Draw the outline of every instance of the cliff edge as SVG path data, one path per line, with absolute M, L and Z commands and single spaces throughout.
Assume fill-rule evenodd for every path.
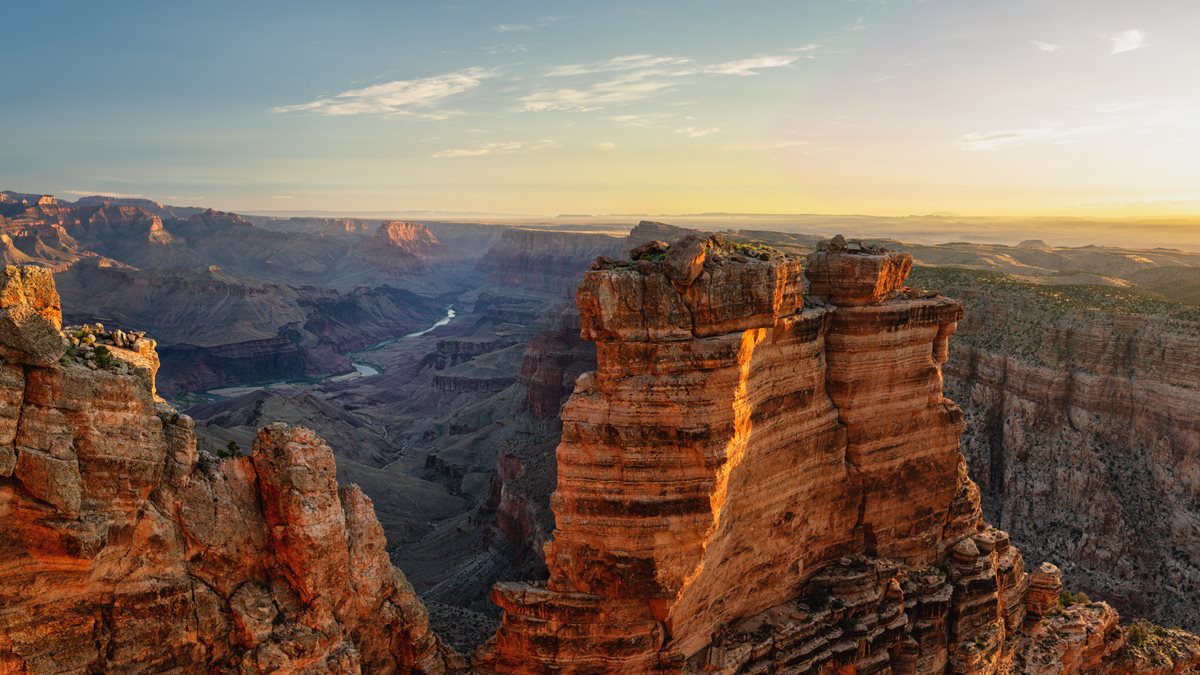
M 157 362 L 152 341 L 142 336 L 90 325 L 62 334 L 59 302 L 50 271 L 35 267 L 7 267 L 0 280 L 0 523 L 0 673 L 130 672 L 442 672 L 455 657 L 428 631 L 426 610 L 386 554 L 384 536 L 369 499 L 355 486 L 337 487 L 332 450 L 308 430 L 276 423 L 259 431 L 251 455 L 221 460 L 197 452 L 192 422 L 155 397 L 152 386 Z

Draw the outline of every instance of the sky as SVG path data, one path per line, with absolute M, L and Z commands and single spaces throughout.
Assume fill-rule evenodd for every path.
M 1195 0 L 797 0 L 760 2 L 721 0 L 507 2 L 499 0 L 436 2 L 178 1 L 61 2 L 24 0 L 5 3 L 5 37 L 0 43 L 6 93 L 0 106 L 0 188 L 76 197 L 100 192 L 243 211 L 431 211 L 546 215 L 703 212 L 1024 215 L 1200 215 L 1200 3 Z

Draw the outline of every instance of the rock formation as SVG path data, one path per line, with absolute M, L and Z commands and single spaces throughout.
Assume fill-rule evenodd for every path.
M 438 240 L 424 224 L 395 221 L 387 221 L 380 225 L 375 235 L 363 241 L 360 250 L 366 261 L 380 270 L 396 275 L 423 270 L 424 264 L 421 257 L 440 247 Z
M 1062 631 L 1087 634 L 1085 651 L 1070 646 L 1032 655 L 1031 638 L 1022 631 L 1028 582 L 1020 552 L 981 518 L 978 492 L 957 449 L 964 418 L 956 405 L 942 396 L 942 366 L 962 307 L 951 299 L 901 288 L 911 259 L 837 241 L 814 254 L 808 264 L 817 302 L 804 305 L 801 261 L 766 249 L 692 237 L 668 246 L 656 241 L 636 248 L 631 262 L 598 259 L 577 292 L 584 337 L 596 342 L 598 370 L 581 376 L 563 414 L 553 539 L 546 547 L 548 582 L 497 584 L 492 598 L 505 611 L 500 631 L 476 656 L 481 670 L 505 672 L 878 672 L 1005 672 L 1018 660 L 1033 672 L 1134 672 L 1112 610 L 1105 605 L 1061 619 Z M 1200 663 L 1200 643 L 1184 635 L 1179 657 L 1160 672 L 1181 672 Z M 1044 646 L 1064 643 L 1059 634 L 1035 622 Z M 1114 618 L 1089 633 L 1096 612 Z
M 0 332 L 0 521 L 0 672 L 409 672 L 441 672 L 453 657 L 427 629 L 426 611 L 386 554 L 383 533 L 369 501 L 356 486 L 337 487 L 331 450 L 308 430 L 276 424 L 259 431 L 251 456 L 222 460 L 197 453 L 191 420 L 157 400 L 151 388 L 156 362 L 150 341 L 92 327 L 68 338 L 58 333 L 58 298 L 48 271 L 32 268 L 7 268 L 0 280 L 0 314 L 14 322 L 14 332 Z M 68 350 L 93 345 L 93 359 L 69 357 Z M 43 356 L 63 353 L 61 362 Z
M 807 261 L 809 270 L 837 269 L 820 294 L 805 302 L 802 261 L 761 246 L 695 236 L 638 247 L 634 261 L 599 260 L 579 287 L 580 335 L 596 344 L 597 370 L 581 374 L 562 414 L 553 539 L 546 544 L 547 582 L 497 584 L 492 595 L 505 614 L 499 632 L 467 663 L 429 631 L 427 611 L 389 559 L 371 501 L 355 486 L 337 487 L 332 451 L 309 430 L 276 423 L 257 432 L 251 456 L 220 459 L 197 452 L 192 422 L 154 397 L 152 343 L 135 332 L 92 326 L 61 334 L 57 295 L 46 271 L 13 269 L 0 281 L 0 519 L 0 672 L 445 672 L 606 672 L 1183 673 L 1200 666 L 1200 640 L 1186 633 L 1140 624 L 1122 628 L 1113 608 L 1064 591 L 1053 565 L 1027 576 L 1021 552 L 981 517 L 980 496 L 957 449 L 964 417 L 942 394 L 942 368 L 962 307 L 946 297 L 902 288 L 907 261 L 884 252 L 828 246 Z M 564 350 L 561 362 L 521 368 L 522 405 L 545 415 L 575 362 L 571 340 L 546 337 L 545 354 Z M 504 490 L 521 472 L 504 470 L 498 507 L 517 541 L 533 536 Z

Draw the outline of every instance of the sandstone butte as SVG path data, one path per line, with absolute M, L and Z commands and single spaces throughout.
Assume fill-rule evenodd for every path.
M 802 261 L 695 237 L 645 248 L 633 262 L 598 261 L 578 290 L 582 336 L 597 343 L 598 370 L 581 376 L 563 414 L 553 540 L 546 545 L 547 582 L 497 584 L 493 598 L 504 611 L 501 629 L 470 658 L 455 653 L 430 632 L 425 608 L 390 559 L 370 500 L 355 486 L 337 486 L 332 450 L 309 430 L 275 423 L 259 431 L 250 456 L 221 460 L 197 452 L 191 420 L 155 397 L 153 342 L 110 347 L 112 360 L 80 359 L 62 332 L 58 297 L 48 270 L 8 266 L 0 279 L 0 673 L 168 672 L 857 673 L 1184 673 L 1200 666 L 1200 640 L 1181 631 L 1122 625 L 1105 603 L 1061 602 L 1061 574 L 1050 564 L 1030 574 L 1005 533 L 987 526 L 958 448 L 963 416 L 941 393 L 941 366 L 962 307 L 945 297 L 902 288 L 910 262 L 896 253 L 825 248 L 807 264 L 820 295 L 804 300 Z

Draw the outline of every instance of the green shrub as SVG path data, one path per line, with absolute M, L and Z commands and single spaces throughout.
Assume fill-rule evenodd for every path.
M 217 451 L 217 456 L 222 459 L 238 457 L 242 454 L 240 445 L 235 440 L 230 440 L 225 447 Z
M 1059 600 L 1062 606 L 1067 607 L 1078 604 L 1087 604 L 1091 602 L 1090 598 L 1085 592 L 1073 593 L 1067 590 L 1060 591 Z
M 110 370 L 116 369 L 119 365 L 119 360 L 113 357 L 109 349 L 105 345 L 100 345 L 95 347 L 94 353 L 97 366 L 103 369 Z

